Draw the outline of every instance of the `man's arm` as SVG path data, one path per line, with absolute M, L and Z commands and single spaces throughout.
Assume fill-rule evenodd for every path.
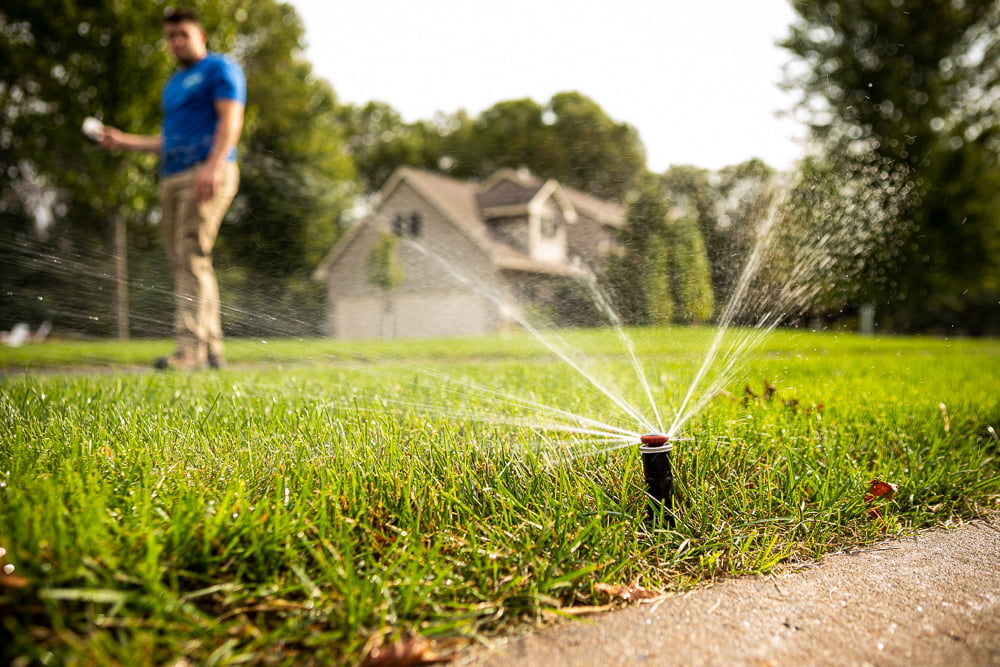
M 244 117 L 244 105 L 238 101 L 225 99 L 219 99 L 214 104 L 218 119 L 212 145 L 203 167 L 196 176 L 195 185 L 195 193 L 200 201 L 206 201 L 212 198 L 222 177 L 222 170 L 226 163 L 231 150 L 236 146 L 242 130 Z
M 140 135 L 125 133 L 111 126 L 103 126 L 99 143 L 100 147 L 107 149 L 122 149 L 134 151 L 154 153 L 158 155 L 162 153 L 163 142 L 161 135 Z

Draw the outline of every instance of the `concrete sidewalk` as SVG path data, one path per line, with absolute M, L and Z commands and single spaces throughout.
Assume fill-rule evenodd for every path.
M 576 621 L 564 622 L 526 637 L 501 640 L 491 650 L 470 655 L 461 663 L 494 667 L 515 665 L 578 666 L 639 665 L 974 665 L 1000 665 L 1000 516 L 994 514 L 990 521 L 977 521 L 952 529 L 937 529 L 903 540 L 882 543 L 860 551 L 830 555 L 814 567 L 778 575 L 729 580 L 685 594 Z

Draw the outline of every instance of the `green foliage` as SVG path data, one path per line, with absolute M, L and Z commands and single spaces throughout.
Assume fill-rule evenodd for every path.
M 105 153 L 90 145 L 79 130 L 84 118 L 92 114 L 132 132 L 155 133 L 159 115 L 156 91 L 171 65 L 157 42 L 161 32 L 157 12 L 135 12 L 129 4 L 78 0 L 59 3 L 58 11 L 48 2 L 19 0 L 6 4 L 0 15 L 0 111 L 4 128 L 0 143 L 0 197 L 7 204 L 0 218 L 5 243 L 0 248 L 0 287 L 8 302 L 4 317 L 20 316 L 69 322 L 62 312 L 82 314 L 72 325 L 80 330 L 100 334 L 110 333 L 111 288 L 96 298 L 113 265 L 109 219 L 114 211 L 124 215 L 126 224 L 134 230 L 148 225 L 155 198 L 155 159 L 147 155 Z M 19 265 L 30 257 L 33 265 L 30 280 L 24 281 Z M 40 210 L 45 224 L 39 227 L 34 219 Z
M 687 215 L 682 215 L 671 222 L 673 246 L 671 251 L 673 275 L 677 302 L 681 308 L 676 321 L 687 324 L 706 324 L 712 315 L 714 303 L 709 263 L 703 238 L 695 220 Z
M 628 321 L 664 325 L 672 322 L 705 323 L 712 314 L 713 300 L 710 269 L 702 235 L 693 217 L 665 197 L 661 181 L 647 176 L 634 192 L 627 211 L 627 225 L 620 235 L 626 253 L 610 263 L 606 279 L 618 303 L 623 304 L 622 315 Z M 683 199 L 689 205 L 690 199 Z
M 366 260 L 367 281 L 383 290 L 389 291 L 399 286 L 404 281 L 404 275 L 397 256 L 398 237 L 390 232 L 382 230 L 379 234 Z
M 435 147 L 426 147 L 428 133 L 425 122 L 406 124 L 398 112 L 386 103 L 371 101 L 363 105 L 345 105 L 338 107 L 336 113 L 365 191 L 376 192 L 384 183 L 401 164 L 436 169 Z
M 246 125 L 242 146 L 242 188 L 220 244 L 227 259 L 247 268 L 250 284 L 304 280 L 339 236 L 341 213 L 351 205 L 353 169 L 335 115 L 338 103 L 328 83 L 313 76 L 311 65 L 298 54 L 303 50 L 304 27 L 290 4 L 257 3 L 241 25 L 234 52 L 244 65 L 248 82 Z
M 674 320 L 675 306 L 674 297 L 671 282 L 671 272 L 667 260 L 669 255 L 662 235 L 654 234 L 648 240 L 642 264 L 641 281 L 645 303 L 645 310 L 648 323 L 653 325 L 662 326 L 670 324 Z
M 900 214 L 912 205 L 914 187 L 907 172 L 886 161 L 853 159 L 840 161 L 831 153 L 824 158 L 814 157 L 804 160 L 799 166 L 795 182 L 781 205 L 781 220 L 775 261 L 770 264 L 776 271 L 788 273 L 795 270 L 795 262 L 809 262 L 822 266 L 822 270 L 813 272 L 810 277 L 820 291 L 807 308 L 817 316 L 876 301 L 878 295 L 891 287 L 895 280 L 891 268 L 907 250 L 904 241 L 910 230 Z
M 909 224 L 899 239 L 904 251 L 894 257 L 886 280 L 866 285 L 873 297 L 893 311 L 896 327 L 923 328 L 942 318 L 982 329 L 982 316 L 969 311 L 975 304 L 996 299 L 1000 262 L 994 248 L 1000 232 L 1000 204 L 993 193 L 1000 171 L 1000 115 L 995 101 L 1000 89 L 1000 6 L 993 0 L 929 3 L 918 0 L 837 0 L 825 3 L 797 2 L 792 4 L 801 18 L 783 44 L 807 66 L 787 84 L 803 92 L 803 109 L 812 114 L 812 131 L 836 163 L 854 160 L 886 162 L 908 172 L 918 191 L 900 217 Z
M 313 75 L 312 66 L 299 55 L 304 49 L 304 28 L 292 5 L 276 2 L 257 3 L 231 28 L 227 18 L 220 17 L 220 25 L 232 31 L 231 50 L 245 68 L 248 84 L 245 128 L 240 148 L 241 190 L 228 215 L 217 248 L 218 265 L 232 267 L 221 281 L 227 307 L 223 317 L 227 332 L 238 335 L 316 334 L 323 302 L 323 289 L 311 281 L 310 273 L 339 238 L 344 211 L 350 208 L 356 191 L 353 166 L 337 116 L 338 104 L 329 84 Z
M 614 121 L 594 102 L 576 91 L 555 94 L 545 106 L 529 99 L 502 101 L 485 110 L 473 120 L 464 111 L 410 124 L 403 123 L 398 113 L 386 104 L 374 102 L 359 108 L 346 108 L 341 115 L 351 137 L 351 147 L 366 187 L 372 191 L 382 185 L 396 167 L 406 165 L 445 171 L 458 178 L 486 178 L 500 168 L 526 167 L 543 178 L 553 178 L 564 184 L 606 199 L 623 200 L 632 185 L 645 169 L 645 152 L 636 130 L 628 124 Z
M 4 315 L 54 319 L 60 328 L 107 335 L 112 255 L 108 221 L 115 210 L 124 212 L 130 228 L 128 253 L 132 303 L 139 313 L 133 320 L 133 333 L 164 334 L 173 300 L 156 222 L 156 162 L 154 156 L 101 151 L 88 144 L 79 130 L 84 116 L 94 115 L 131 133 L 156 134 L 160 121 L 159 92 L 175 65 L 162 48 L 162 0 L 139 11 L 129 3 L 76 0 L 60 3 L 58 12 L 48 2 L 18 0 L 0 13 L 0 107 L 6 128 L 0 143 L 0 166 L 7 177 L 0 184 L 0 225 L 13 244 L 1 247 L 2 287 L 12 305 Z M 229 332 L 261 333 L 270 318 L 297 323 L 299 333 L 315 333 L 322 291 L 308 281 L 310 272 L 339 237 L 342 212 L 350 206 L 356 190 L 352 160 L 344 149 L 335 96 L 327 83 L 316 79 L 302 57 L 304 29 L 292 6 L 275 1 L 207 0 L 194 3 L 209 34 L 209 49 L 230 53 L 241 62 L 249 79 L 246 118 L 240 149 L 242 177 L 240 192 L 223 226 L 216 252 L 225 301 L 230 307 L 224 323 Z M 54 219 L 44 230 L 35 230 L 31 220 L 41 201 Z M 18 266 L 27 262 L 40 274 L 27 282 Z
M 685 282 L 691 303 L 698 305 L 683 320 L 693 322 L 704 321 L 703 313 L 722 310 L 723 305 L 729 302 L 738 279 L 749 257 L 760 227 L 764 223 L 774 199 L 773 185 L 776 177 L 774 170 L 757 158 L 724 168 L 711 177 L 707 170 L 691 166 L 673 166 L 658 178 L 666 196 L 686 213 L 679 223 L 681 244 L 687 246 L 678 259 L 681 264 L 692 263 Z M 705 302 L 706 290 L 704 283 L 706 270 L 714 303 Z M 687 227 L 693 218 L 701 237 Z

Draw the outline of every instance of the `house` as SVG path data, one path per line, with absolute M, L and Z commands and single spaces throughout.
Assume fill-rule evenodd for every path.
M 540 179 L 522 170 L 501 170 L 482 183 L 458 180 L 407 166 L 398 169 L 376 196 L 373 212 L 347 231 L 315 271 L 314 277 L 326 284 L 325 331 L 338 338 L 425 337 L 481 334 L 501 330 L 517 321 L 525 305 L 545 305 L 568 280 L 581 279 L 602 268 L 616 247 L 616 230 L 624 226 L 624 208 L 549 180 Z M 391 288 L 371 278 L 372 251 L 390 235 L 396 239 L 393 262 L 401 279 Z

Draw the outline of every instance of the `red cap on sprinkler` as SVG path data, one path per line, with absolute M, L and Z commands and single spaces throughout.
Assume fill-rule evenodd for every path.
M 645 445 L 656 446 L 663 446 L 669 442 L 669 438 L 667 435 L 654 433 L 651 433 L 640 436 L 640 442 Z

